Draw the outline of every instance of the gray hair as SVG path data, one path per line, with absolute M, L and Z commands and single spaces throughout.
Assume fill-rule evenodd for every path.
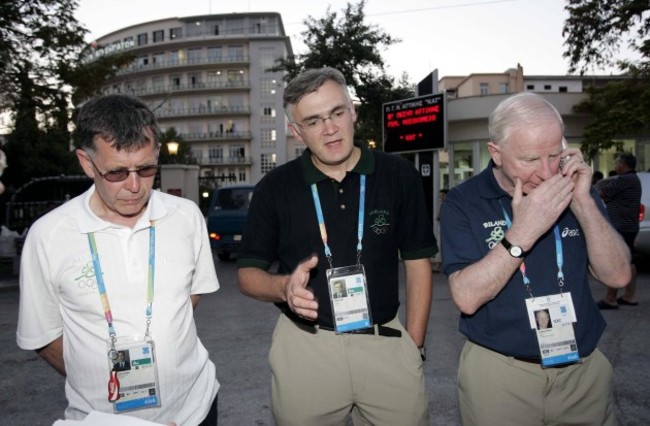
M 535 127 L 555 120 L 560 126 L 561 130 L 564 131 L 564 126 L 562 118 L 558 111 L 552 104 L 542 97 L 536 94 L 528 92 L 524 92 L 512 96 L 502 101 L 498 105 L 489 116 L 489 133 L 491 141 L 501 145 L 507 142 L 510 136 L 521 128 L 530 127 Z
M 350 97 L 345 78 L 341 72 L 331 67 L 325 67 L 317 69 L 309 69 L 303 72 L 290 81 L 284 91 L 283 100 L 283 105 L 289 121 L 293 121 L 292 111 L 290 107 L 297 104 L 305 95 L 315 92 L 324 84 L 328 81 L 334 82 L 343 88 L 348 99 L 350 99 Z
M 156 147 L 160 145 L 160 131 L 154 113 L 141 101 L 133 97 L 122 95 L 108 95 L 91 99 L 82 106 L 75 121 L 76 127 L 73 134 L 74 141 L 78 147 L 86 151 L 95 152 L 95 138 L 99 136 L 110 143 L 117 151 L 124 150 L 128 152 L 138 150 L 154 142 Z M 150 135 L 147 130 L 151 131 Z

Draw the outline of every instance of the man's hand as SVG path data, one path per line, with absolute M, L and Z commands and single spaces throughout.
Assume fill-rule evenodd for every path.
M 285 299 L 291 310 L 301 317 L 311 320 L 316 320 L 318 316 L 318 303 L 315 299 L 314 293 L 305 287 L 309 281 L 310 272 L 318 263 L 318 258 L 315 254 L 308 259 L 299 264 L 291 275 L 285 289 Z
M 515 241 L 526 250 L 530 250 L 540 236 L 553 226 L 559 216 L 571 203 L 575 184 L 570 177 L 558 174 L 543 182 L 526 196 L 523 195 L 523 185 L 520 179 L 516 178 L 512 204 L 513 214 L 513 224 L 509 234 L 509 240 Z
M 590 191 L 592 183 L 592 178 L 593 172 L 590 166 L 584 162 L 582 154 L 578 148 L 567 148 L 562 153 L 563 159 L 565 158 L 560 169 L 560 174 L 571 178 L 575 185 L 575 189 L 573 191 L 573 196 L 574 200 L 579 202 L 588 197 L 590 198 Z

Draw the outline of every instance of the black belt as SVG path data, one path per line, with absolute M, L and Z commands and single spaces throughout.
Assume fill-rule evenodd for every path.
M 359 329 L 348 331 L 341 334 L 354 334 L 373 335 L 377 335 L 387 337 L 401 337 L 403 333 L 399 330 L 381 325 L 377 325 L 370 328 Z M 325 326 L 319 326 L 319 329 L 330 331 L 336 331 L 333 328 Z
M 401 337 L 402 333 L 401 330 L 396 329 L 380 324 L 372 327 L 344 332 L 343 334 L 379 335 L 385 337 Z M 304 331 L 311 333 L 316 333 L 318 329 L 335 332 L 334 328 L 327 326 L 319 325 L 305 321 L 296 320 L 292 317 L 287 315 L 287 318 L 291 320 L 297 327 Z
M 575 363 L 572 363 L 556 365 L 545 367 L 541 365 L 541 358 L 536 358 L 538 357 L 531 358 L 513 357 L 515 360 L 526 363 L 538 365 L 544 368 L 564 368 L 574 364 Z

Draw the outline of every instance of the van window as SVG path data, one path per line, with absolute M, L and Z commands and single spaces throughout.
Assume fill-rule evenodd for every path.
M 252 196 L 253 190 L 249 188 L 237 188 L 227 189 L 228 188 L 219 190 L 215 204 L 215 210 L 247 210 L 249 206 Z

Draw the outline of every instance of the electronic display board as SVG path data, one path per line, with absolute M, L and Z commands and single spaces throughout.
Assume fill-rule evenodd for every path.
M 404 152 L 428 150 L 445 148 L 446 142 L 445 94 L 435 94 L 383 104 L 383 144 L 385 152 Z

